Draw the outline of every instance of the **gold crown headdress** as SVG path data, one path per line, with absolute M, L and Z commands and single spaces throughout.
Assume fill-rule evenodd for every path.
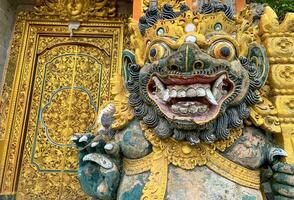
M 143 66 L 147 57 L 146 53 L 152 44 L 155 42 L 164 40 L 171 48 L 176 49 L 187 40 L 196 38 L 197 44 L 201 47 L 205 47 L 210 45 L 210 43 L 214 38 L 207 39 L 206 35 L 220 35 L 231 41 L 236 47 L 240 55 L 246 55 L 248 50 L 248 44 L 257 40 L 257 27 L 250 23 L 253 17 L 249 7 L 244 11 L 241 14 L 238 18 L 233 18 L 233 14 L 227 10 L 213 10 L 209 7 L 204 5 L 204 12 L 196 12 L 188 9 L 183 5 L 179 11 L 174 11 L 170 6 L 166 4 L 163 6 L 161 11 L 158 10 L 156 1 L 151 1 L 150 6 L 145 15 L 140 18 L 139 22 L 133 19 L 132 18 L 129 26 L 131 33 L 131 49 L 135 54 L 137 64 Z

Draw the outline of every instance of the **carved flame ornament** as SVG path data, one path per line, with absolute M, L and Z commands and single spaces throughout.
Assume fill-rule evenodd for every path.
M 158 8 L 161 9 L 163 5 L 167 4 L 167 3 L 173 7 L 175 9 L 179 10 L 180 8 L 180 4 L 186 3 L 186 1 L 184 0 L 158 0 L 157 5 L 158 3 Z M 150 3 L 153 0 L 143 0 L 143 11 L 146 12 L 148 8 Z
M 42 15 L 46 14 L 49 15 L 58 15 L 61 19 L 65 20 L 78 21 L 86 21 L 90 17 L 114 17 L 116 14 L 116 1 L 114 0 L 58 0 L 38 0 L 35 8 L 36 12 Z

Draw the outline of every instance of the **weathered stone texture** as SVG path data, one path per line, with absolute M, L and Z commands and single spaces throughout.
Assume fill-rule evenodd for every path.
M 5 63 L 9 47 L 10 40 L 15 20 L 16 12 L 15 14 L 16 8 L 15 3 L 12 1 L 4 0 L 0 0 L 0 92 L 1 92 L 3 80 Z

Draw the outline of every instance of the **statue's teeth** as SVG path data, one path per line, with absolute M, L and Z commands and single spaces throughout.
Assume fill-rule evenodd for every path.
M 156 85 L 156 88 L 157 92 L 163 92 L 165 90 L 164 86 L 158 78 L 154 76 L 152 79 L 153 79 Z
M 206 95 L 205 90 L 206 88 L 210 88 L 210 85 L 208 84 L 193 84 L 191 85 L 185 86 L 179 85 L 167 86 L 170 92 L 169 94 L 171 98 L 180 97 L 203 97 Z
M 217 88 L 213 88 L 212 93 L 216 100 L 219 100 L 222 96 L 222 92 Z
M 153 79 L 156 85 L 156 95 L 162 99 L 162 100 L 166 102 L 170 100 L 169 90 L 167 88 L 166 90 L 163 84 L 158 78 L 154 76 L 152 79 Z
M 206 99 L 211 103 L 214 105 L 218 105 L 218 104 L 214 96 L 209 88 L 207 89 L 206 90 Z
M 171 111 L 176 114 L 181 113 L 179 114 L 185 115 L 190 114 L 197 115 L 201 115 L 207 111 L 208 110 L 208 106 L 204 104 L 202 104 L 198 102 L 186 102 L 182 101 L 172 105 L 171 107 Z
M 163 100 L 164 101 L 166 102 L 170 100 L 170 98 L 171 98 L 169 94 L 169 90 L 167 89 L 162 92 Z
M 191 105 L 188 110 L 190 112 L 188 113 L 194 114 L 198 111 L 198 107 L 195 105 Z
M 213 86 L 214 87 L 219 87 L 220 84 L 223 83 L 223 80 L 226 79 L 226 75 L 224 74 L 220 76 L 215 82 Z
M 227 78 L 225 74 L 223 74 L 216 80 L 212 87 L 212 89 L 210 89 L 210 84 L 203 84 L 199 83 L 188 85 L 170 85 L 166 87 L 159 79 L 159 78 L 154 76 L 152 79 L 154 80 L 156 87 L 155 95 L 157 95 L 161 100 L 165 102 L 169 102 L 172 98 L 196 97 L 205 97 L 210 103 L 214 105 L 218 105 L 218 101 L 226 91 L 221 89 L 223 85 L 223 80 Z M 191 113 L 194 112 L 193 108 L 191 112 Z M 189 109 L 188 110 L 190 113 Z
M 196 90 L 193 88 L 188 88 L 187 92 L 186 93 L 187 97 L 195 97 L 197 94 Z
M 186 107 L 180 107 L 179 110 L 182 114 L 187 114 L 188 112 L 188 108 Z
M 227 79 L 226 78 L 226 75 L 224 74 L 220 76 L 215 82 L 212 87 L 212 93 L 216 100 L 219 100 L 223 94 L 225 94 L 226 91 L 223 91 L 222 88 L 223 84 L 224 86 L 223 80 Z
M 195 96 L 200 97 L 204 97 L 206 94 L 205 89 L 201 87 L 197 88 L 196 91 L 197 95 Z
M 206 105 L 201 105 L 203 106 L 199 106 L 198 109 L 198 113 L 204 114 L 202 113 L 204 113 L 208 110 L 208 106 Z
M 178 113 L 179 109 L 178 106 L 174 105 L 171 106 L 172 112 L 177 113 Z
M 182 97 L 186 97 L 186 91 L 183 89 L 179 90 L 177 93 L 177 97 L 182 98 Z
M 169 94 L 171 98 L 173 98 L 177 97 L 177 91 L 174 89 L 170 90 L 170 93 Z

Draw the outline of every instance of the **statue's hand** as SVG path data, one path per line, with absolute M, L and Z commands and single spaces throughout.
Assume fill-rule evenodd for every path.
M 73 136 L 72 140 L 76 143 L 77 148 L 80 150 L 79 155 L 79 163 L 78 178 L 83 190 L 89 195 L 96 198 L 100 200 L 107 200 L 116 199 L 116 194 L 120 179 L 120 170 L 121 160 L 118 153 L 119 146 L 114 142 L 108 143 L 102 139 L 96 141 L 94 136 L 90 134 L 82 135 L 77 135 Z
M 273 175 L 272 190 L 274 191 L 275 195 L 275 199 L 280 200 L 293 199 L 294 197 L 294 164 L 288 164 L 281 162 L 277 162 L 277 163 L 273 165 L 272 169 L 274 173 Z

